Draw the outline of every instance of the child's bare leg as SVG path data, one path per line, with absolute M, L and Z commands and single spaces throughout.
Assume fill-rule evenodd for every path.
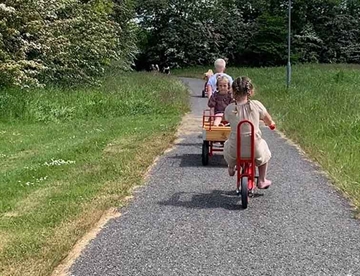
M 234 176 L 235 174 L 235 167 L 232 167 L 228 165 L 228 170 L 229 176 Z
M 264 189 L 268 188 L 271 184 L 271 181 L 267 179 L 266 179 L 268 163 L 266 163 L 258 167 L 259 173 L 259 181 L 258 185 L 259 189 Z
M 236 157 L 234 158 L 235 157 L 231 154 L 229 143 L 229 141 L 226 141 L 224 144 L 224 158 L 228 166 L 228 172 L 230 176 L 234 176 L 235 174 L 236 161 Z
M 208 120 L 209 123 L 213 123 L 214 121 L 214 117 L 213 116 L 215 115 L 214 111 L 215 109 L 214 108 L 210 108 L 210 115 L 208 119 Z

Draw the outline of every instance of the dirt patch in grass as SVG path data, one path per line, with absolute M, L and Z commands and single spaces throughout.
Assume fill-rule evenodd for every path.
M 28 195 L 28 196 L 21 200 L 16 203 L 14 210 L 11 211 L 4 214 L 5 217 L 15 217 L 23 215 L 32 211 L 43 202 L 44 199 L 56 191 L 56 187 L 52 186 L 54 187 L 48 187 L 36 190 Z
M 11 238 L 8 233 L 2 232 L 0 230 L 0 254 L 2 253 L 11 239 Z
M 104 150 L 104 153 L 109 154 L 119 154 L 128 151 L 135 146 L 133 142 L 135 138 L 136 139 L 138 138 L 135 136 L 131 136 L 125 138 L 117 139 L 108 144 L 107 145 Z

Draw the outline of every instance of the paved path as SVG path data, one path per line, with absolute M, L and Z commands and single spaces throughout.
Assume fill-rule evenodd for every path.
M 250 201 L 248 209 L 242 211 L 240 199 L 234 195 L 235 179 L 228 177 L 222 155 L 212 158 L 208 167 L 201 166 L 201 141 L 200 117 L 207 101 L 199 96 L 204 83 L 198 80 L 184 79 L 193 91 L 192 96 L 192 113 L 175 148 L 164 155 L 153 169 L 147 185 L 137 191 L 130 205 L 122 210 L 122 216 L 109 222 L 100 234 L 87 248 L 71 269 L 71 275 L 78 276 L 162 275 L 166 276 L 177 275 L 273 275 L 277 276 L 284 275 L 360 275 L 360 222 L 354 219 L 350 206 L 331 186 L 325 177 L 317 172 L 317 168 L 298 153 L 297 149 L 289 144 L 275 132 L 264 129 L 265 137 L 273 154 L 269 175 L 273 182 L 273 186 Z

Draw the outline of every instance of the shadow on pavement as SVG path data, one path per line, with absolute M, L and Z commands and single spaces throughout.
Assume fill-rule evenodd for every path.
M 230 191 L 214 190 L 209 193 L 191 193 L 183 192 L 175 193 L 169 200 L 165 201 L 158 202 L 159 205 L 181 207 L 197 209 L 207 209 L 222 208 L 228 210 L 243 210 L 240 198 L 235 191 Z M 255 194 L 255 197 L 263 196 L 263 194 Z M 187 199 L 190 194 L 191 200 Z
M 175 146 L 180 146 L 184 147 L 193 146 L 198 148 L 201 155 L 201 153 L 202 145 L 198 143 L 185 143 L 179 142 L 181 143 L 176 143 Z
M 185 154 L 173 156 L 169 157 L 169 159 L 180 159 L 181 161 L 179 166 L 182 167 L 205 167 L 203 168 L 210 167 L 221 167 L 226 169 L 227 165 L 222 154 L 216 154 L 209 158 L 209 162 L 207 166 L 202 166 L 202 161 L 201 152 L 197 153 L 199 154 Z
M 207 97 L 202 97 L 202 95 L 191 95 L 191 97 L 196 98 L 201 98 L 205 100 L 206 99 L 207 101 Z

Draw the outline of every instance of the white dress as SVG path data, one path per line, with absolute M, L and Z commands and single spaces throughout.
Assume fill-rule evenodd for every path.
M 256 166 L 260 166 L 268 162 L 271 157 L 271 153 L 266 142 L 262 137 L 262 134 L 259 127 L 260 120 L 263 119 L 267 111 L 261 102 L 256 100 L 252 100 L 247 103 L 239 104 L 232 103 L 228 105 L 224 112 L 225 120 L 229 122 L 231 127 L 231 132 L 229 138 L 224 145 L 224 158 L 230 167 L 234 167 L 236 165 L 237 155 L 236 157 L 237 127 L 238 123 L 243 120 L 249 120 L 254 125 L 255 137 L 255 160 Z M 241 129 L 241 152 L 242 158 L 250 158 L 251 142 L 250 138 L 251 132 L 250 127 L 248 124 L 244 124 Z

